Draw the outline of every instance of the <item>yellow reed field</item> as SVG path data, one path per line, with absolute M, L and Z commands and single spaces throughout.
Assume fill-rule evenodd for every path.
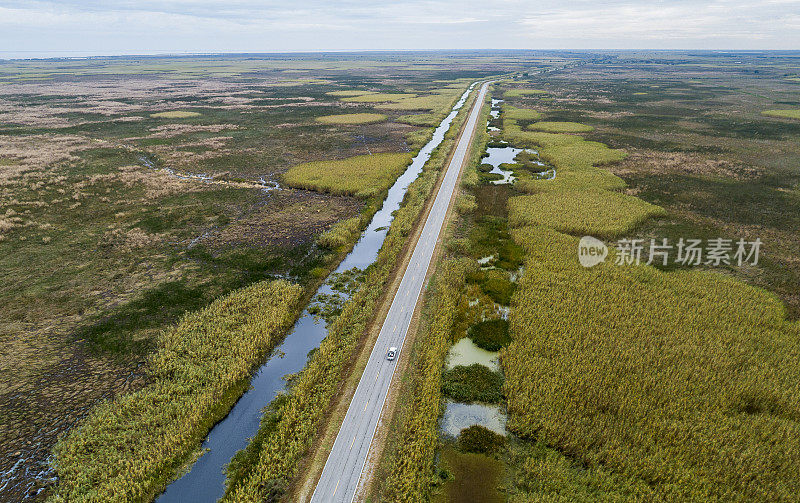
M 555 180 L 527 180 L 516 187 L 533 194 L 509 199 L 509 217 L 515 241 L 526 249 L 525 272 L 513 297 L 510 319 L 512 342 L 501 355 L 510 431 L 527 442 L 515 452 L 515 501 L 596 500 L 645 501 L 786 501 L 800 491 L 800 338 L 799 323 L 787 321 L 785 307 L 776 296 L 718 273 L 699 271 L 664 272 L 648 266 L 617 266 L 613 254 L 592 269 L 582 268 L 577 259 L 578 238 L 564 233 L 587 234 L 609 238 L 624 235 L 645 219 L 663 214 L 663 209 L 617 191 L 625 184 L 598 165 L 622 159 L 624 154 L 578 136 L 521 131 L 514 121 L 508 121 L 510 139 L 535 148 L 558 171 Z
M 392 110 L 433 110 L 439 112 L 443 110 L 449 110 L 455 100 L 461 93 L 462 89 L 454 89 L 422 96 L 410 97 L 398 100 L 384 105 L 380 105 L 380 108 Z
M 151 384 L 135 392 L 98 405 L 81 424 L 56 445 L 54 464 L 60 481 L 53 502 L 106 501 L 149 501 L 160 491 L 199 446 L 212 425 L 225 415 L 248 384 L 251 372 L 280 341 L 298 314 L 302 287 L 282 280 L 257 283 L 216 300 L 204 309 L 184 317 L 175 329 L 162 335 L 159 348 L 150 362 Z
M 317 239 L 317 244 L 322 247 L 334 250 L 353 242 L 356 236 L 361 231 L 361 217 L 357 216 L 339 222 L 326 231 L 319 235 Z
M 201 116 L 202 114 L 198 112 L 188 111 L 165 111 L 151 114 L 151 117 L 156 118 L 167 118 L 171 119 L 188 118 Z
M 319 122 L 327 124 L 363 124 L 380 122 L 386 120 L 386 115 L 377 113 L 355 113 L 351 114 L 345 114 L 327 115 L 318 117 L 315 119 Z
M 624 489 L 625 501 L 790 501 L 800 490 L 800 340 L 799 324 L 785 320 L 785 306 L 773 295 L 720 274 L 699 271 L 663 272 L 648 266 L 624 267 L 606 263 L 587 270 L 577 263 L 577 239 L 545 227 L 528 227 L 514 231 L 514 239 L 527 249 L 526 270 L 514 297 L 511 319 L 512 343 L 502 355 L 510 430 L 522 438 L 541 442 L 565 454 L 587 473 L 612 474 L 617 482 L 601 488 L 598 495 Z M 536 477 L 558 474 L 557 460 L 523 462 Z M 547 486 L 547 480 L 518 481 L 518 486 Z
M 800 109 L 786 109 L 782 110 L 767 110 L 762 112 L 763 115 L 774 117 L 783 118 L 800 119 Z
M 373 103 L 394 102 L 405 99 L 415 97 L 417 94 L 403 93 L 380 93 L 370 92 L 372 93 L 362 94 L 354 96 L 350 96 L 342 98 L 341 101 L 347 102 L 364 103 Z
M 291 168 L 283 175 L 284 182 L 290 186 L 300 188 L 342 195 L 349 195 L 366 198 L 380 193 L 389 188 L 394 181 L 411 161 L 412 155 L 407 153 L 381 153 L 362 155 L 340 160 L 311 162 L 298 165 Z
M 361 96 L 371 94 L 378 94 L 372 91 L 352 90 L 340 90 L 338 91 L 327 92 L 326 95 L 333 96 L 344 97 Z
M 648 218 L 666 214 L 663 209 L 634 197 L 619 192 L 600 190 L 572 190 L 566 191 L 558 190 L 511 198 L 509 202 L 509 224 L 513 227 L 520 227 L 530 225 L 543 225 L 569 234 L 590 234 L 597 237 L 612 238 L 626 234 Z
M 502 109 L 502 116 L 504 120 L 515 120 L 513 121 L 524 120 L 531 121 L 541 119 L 542 114 L 534 110 L 515 107 L 507 104 L 503 104 Z

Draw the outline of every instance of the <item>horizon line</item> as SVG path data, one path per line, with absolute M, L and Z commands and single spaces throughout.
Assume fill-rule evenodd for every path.
M 450 49 L 368 49 L 340 50 L 336 49 L 264 52 L 240 51 L 159 51 L 136 53 L 88 54 L 77 56 L 64 56 L 52 55 L 48 56 L 14 57 L 2 57 L 3 53 L 21 54 L 26 52 L 43 54 L 52 53 L 86 53 L 90 51 L 72 50 L 55 50 L 49 51 L 29 50 L 0 50 L 0 61 L 68 60 L 138 57 L 176 57 L 199 56 L 226 56 L 249 55 L 256 56 L 338 54 L 421 53 L 490 52 L 585 52 L 623 53 L 640 51 L 657 52 L 664 52 L 743 53 L 768 53 L 773 52 L 800 53 L 800 49 L 731 49 L 719 48 L 715 49 L 701 48 L 643 48 L 610 49 L 606 48 L 582 48 L 538 49 L 530 48 L 522 49 L 518 48 Z

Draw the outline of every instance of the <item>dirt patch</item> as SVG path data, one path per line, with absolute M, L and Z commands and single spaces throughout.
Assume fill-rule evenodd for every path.
M 303 190 L 279 190 L 270 192 L 265 204 L 255 207 L 251 212 L 220 231 L 212 233 L 202 241 L 213 249 L 238 245 L 245 245 L 253 247 L 292 246 L 307 242 L 317 235 L 328 229 L 337 222 L 358 215 L 363 205 L 362 201 L 352 197 L 336 197 Z

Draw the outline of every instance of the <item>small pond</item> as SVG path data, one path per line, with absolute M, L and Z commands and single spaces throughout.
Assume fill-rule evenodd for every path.
M 468 404 L 447 400 L 444 414 L 440 423 L 440 427 L 443 433 L 453 437 L 457 437 L 462 429 L 475 425 L 479 425 L 491 430 L 500 435 L 506 435 L 506 417 L 498 405 L 489 405 L 477 403 Z
M 449 349 L 446 365 L 447 370 L 459 365 L 468 366 L 477 363 L 485 366 L 494 371 L 499 371 L 498 354 L 499 353 L 485 350 L 475 345 L 469 337 L 463 337 Z

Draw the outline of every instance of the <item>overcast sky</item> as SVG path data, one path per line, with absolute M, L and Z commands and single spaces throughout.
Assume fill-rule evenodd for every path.
M 800 0 L 690 0 L 664 1 L 544 0 L 540 1 L 430 0 L 393 1 L 367 0 L 295 0 L 283 2 L 247 0 L 0 0 L 0 58 L 22 57 L 201 52 L 259 52 L 373 50 L 511 48 L 530 49 L 631 49 L 800 49 Z

